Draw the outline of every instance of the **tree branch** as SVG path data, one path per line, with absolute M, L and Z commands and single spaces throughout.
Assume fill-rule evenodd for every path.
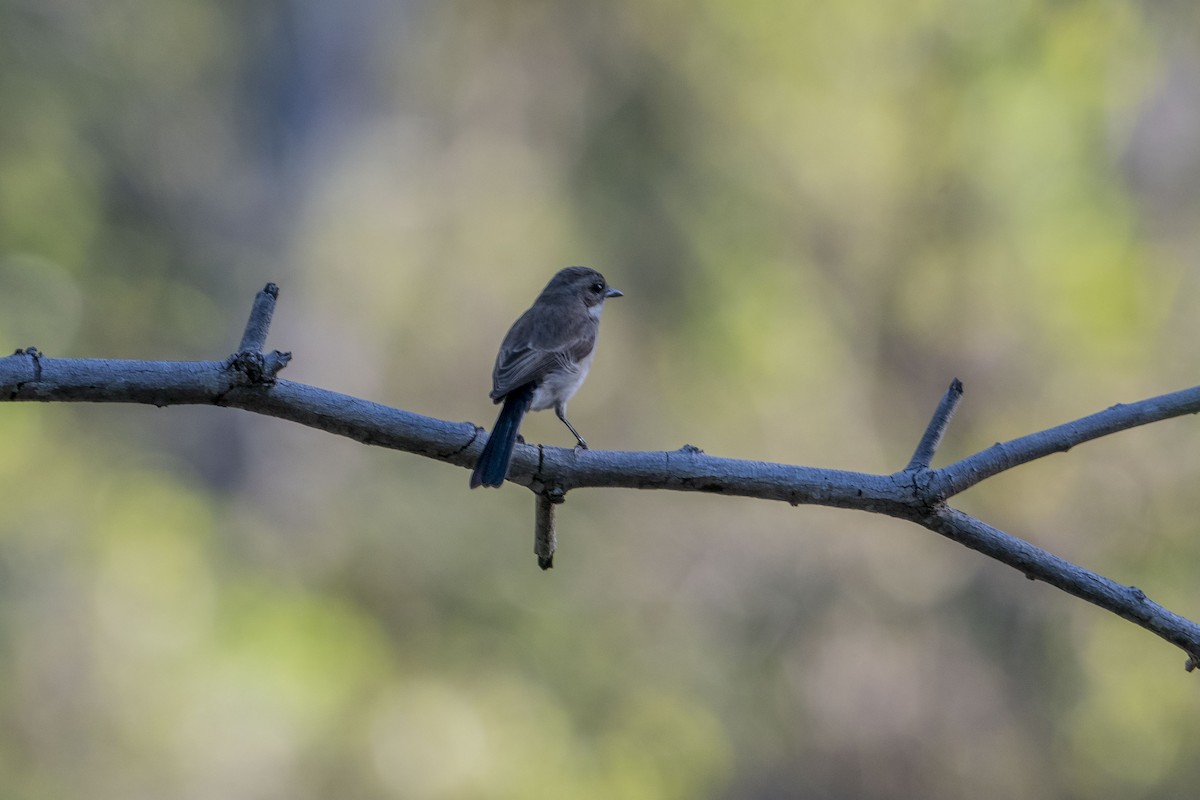
M 697 491 L 869 511 L 911 521 L 1140 625 L 1188 653 L 1187 670 L 1200 665 L 1200 625 L 1151 602 L 1143 592 L 1084 569 L 946 505 L 944 500 L 1000 472 L 1092 439 L 1159 420 L 1200 411 L 1200 387 L 1109 409 L 1069 423 L 994 446 L 937 471 L 927 466 L 961 396 L 961 384 L 954 382 L 943 399 L 908 467 L 891 476 L 714 457 L 690 445 L 669 453 L 584 450 L 517 444 L 507 480 L 530 488 L 538 498 L 534 549 L 543 568 L 551 567 L 554 550 L 554 507 L 574 488 L 611 487 Z M 472 468 L 487 437 L 484 430 L 472 424 L 444 421 L 311 386 L 274 378 L 287 362 L 288 354 L 242 351 L 223 361 L 181 362 L 46 358 L 33 347 L 0 359 L 0 398 L 12 401 L 141 403 L 159 406 L 201 404 L 231 407 L 284 419 L 366 443 L 411 452 L 457 466 Z M 256 303 L 253 315 L 267 320 L 243 337 L 242 346 L 262 348 L 274 298 Z
M 939 471 L 936 490 L 942 497 L 951 497 L 999 473 L 1051 454 L 1066 452 L 1076 445 L 1118 432 L 1171 418 L 1200 412 L 1200 386 L 1128 404 L 1118 404 L 1097 413 L 1039 432 L 1001 443 L 950 465 Z

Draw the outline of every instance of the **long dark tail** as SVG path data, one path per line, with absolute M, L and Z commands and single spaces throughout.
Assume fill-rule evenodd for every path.
M 470 479 L 471 489 L 478 486 L 499 487 L 504 483 L 521 422 L 531 403 L 534 389 L 532 383 L 517 389 L 505 396 L 504 403 L 489 438 L 482 451 Z

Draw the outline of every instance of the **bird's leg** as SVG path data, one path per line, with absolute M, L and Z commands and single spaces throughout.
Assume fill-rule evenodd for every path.
M 578 441 L 578 448 L 584 449 L 588 449 L 588 445 L 567 419 L 565 415 L 565 404 L 560 404 L 555 406 L 555 411 L 557 416 L 568 428 Z

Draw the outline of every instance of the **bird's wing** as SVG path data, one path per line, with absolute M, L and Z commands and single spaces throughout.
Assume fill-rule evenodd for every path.
M 503 340 L 494 369 L 492 399 L 497 401 L 516 388 L 528 383 L 541 381 L 549 373 L 585 358 L 594 348 L 597 329 L 590 318 L 585 325 L 578 325 L 578 317 L 571 318 L 560 314 L 539 314 L 535 320 L 530 310 L 520 317 Z
M 567 359 L 562 352 L 540 350 L 530 347 L 524 347 L 518 350 L 506 351 L 503 355 L 503 360 L 498 360 L 493 375 L 492 399 L 498 401 L 510 392 L 524 384 L 540 382 L 544 377 L 567 364 Z

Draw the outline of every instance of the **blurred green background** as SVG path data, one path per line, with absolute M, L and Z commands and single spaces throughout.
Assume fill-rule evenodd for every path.
M 269 346 L 296 353 L 283 376 L 443 418 L 491 425 L 490 368 L 500 337 L 558 267 L 597 266 L 627 297 L 610 304 L 592 377 L 572 405 L 572 419 L 596 448 L 653 450 L 695 444 L 714 454 L 878 472 L 901 468 L 951 377 L 968 390 L 938 462 L 1117 403 L 1196 384 L 1200 312 L 1200 6 L 1192 0 L 731 2 L 652 0 L 583 4 L 545 2 L 0 0 L 0 342 L 57 356 L 221 359 L 235 348 L 255 291 L 270 279 L 283 287 Z M 233 410 L 10 404 L 0 412 L 0 779 L 4 798 L 1165 798 L 1191 795 L 1200 778 L 1200 691 L 1180 652 L 1136 627 L 907 523 L 849 512 L 664 492 L 576 491 L 561 511 L 558 568 L 542 575 L 531 554 L 533 497 L 521 488 L 468 492 L 466 471 Z M 1191 417 L 1117 435 L 995 478 L 958 499 L 968 512 L 1198 617 L 1200 430 Z M 571 445 L 553 414 L 528 420 L 529 440 Z

